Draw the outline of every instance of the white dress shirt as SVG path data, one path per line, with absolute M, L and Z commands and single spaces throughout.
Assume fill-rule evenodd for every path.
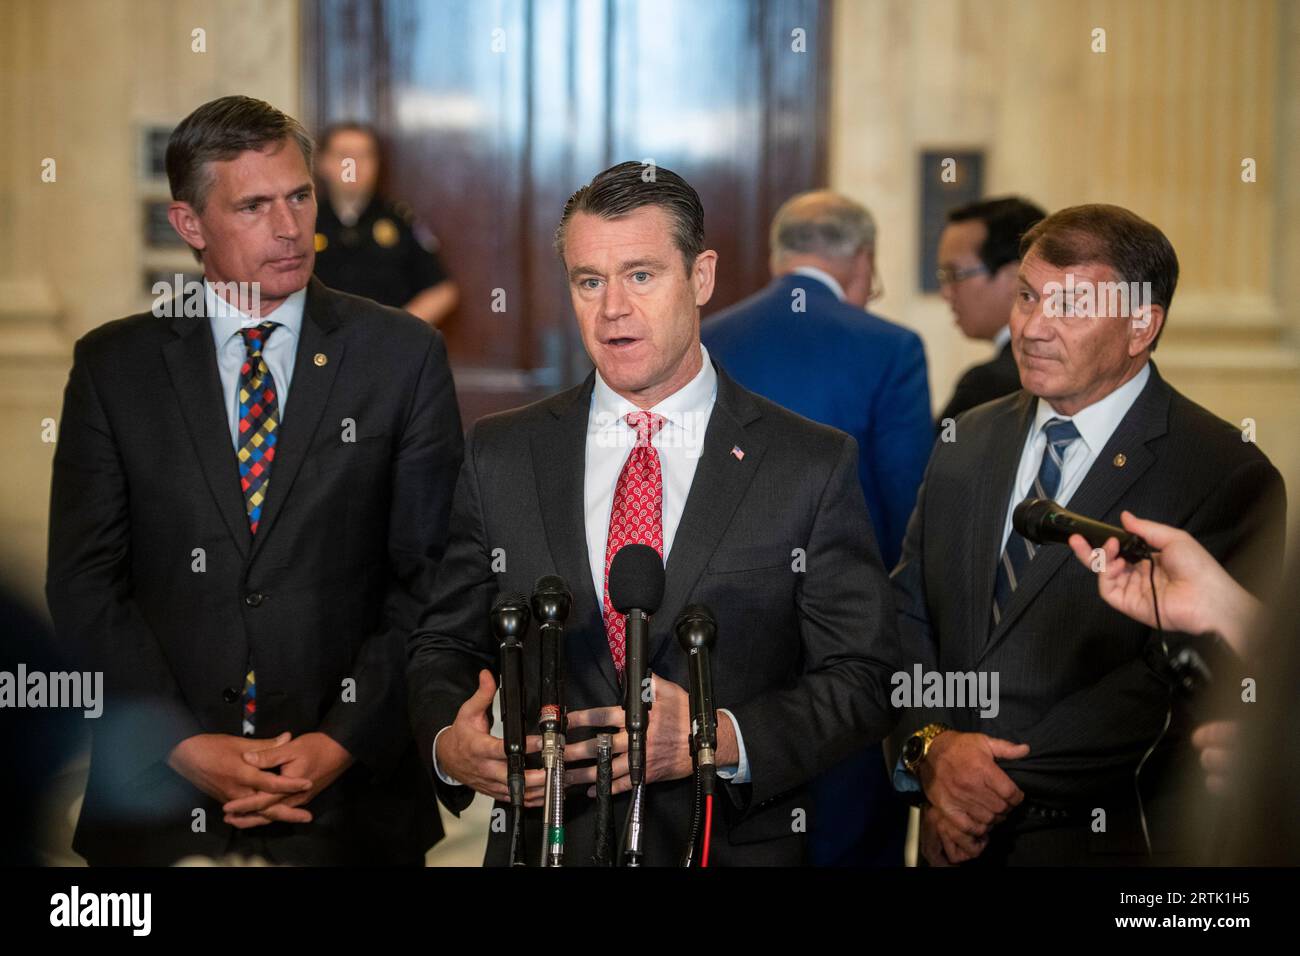
M 618 476 L 636 444 L 637 432 L 623 420 L 625 415 L 643 410 L 616 393 L 597 372 L 590 405 L 585 450 L 584 491 L 584 521 L 592 581 L 597 598 L 603 605 L 606 544 Z M 659 453 L 663 483 L 662 526 L 665 564 L 671 550 L 699 460 L 717 392 L 717 374 L 702 344 L 702 367 L 689 383 L 648 410 L 667 419 L 662 428 L 652 436 L 651 444 Z M 718 777 L 742 784 L 750 781 L 747 757 L 739 725 L 730 710 L 719 709 L 733 722 L 740 760 L 733 767 L 718 767 Z M 458 784 L 440 771 L 436 760 L 437 737 L 434 742 L 434 768 L 439 778 L 450 785 Z
M 1137 375 L 1101 399 L 1071 416 L 1059 415 L 1045 399 L 1039 398 L 1030 431 L 1025 440 L 1004 524 L 999 554 L 1003 551 L 1012 528 L 1012 513 L 1016 505 L 1032 495 L 1032 487 L 1040 468 L 1047 440 L 1044 425 L 1052 418 L 1073 422 L 1080 436 L 1069 445 L 1062 461 L 1060 485 L 1054 498 L 1059 505 L 1066 506 L 1116 429 L 1148 381 L 1150 374 L 1150 365 L 1145 363 Z
M 255 327 L 265 320 L 280 324 L 267 339 L 262 350 L 262 355 L 275 382 L 279 425 L 283 425 L 305 305 L 306 287 L 288 296 L 270 315 L 259 317 L 249 316 L 220 296 L 204 279 L 205 308 L 213 338 L 232 443 L 237 451 L 239 446 L 239 410 L 238 387 L 240 370 L 247 356 L 246 348 L 239 330 Z

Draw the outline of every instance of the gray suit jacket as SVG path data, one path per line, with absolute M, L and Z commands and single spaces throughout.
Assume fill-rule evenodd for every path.
M 712 666 L 716 704 L 734 713 L 744 738 L 753 782 L 726 786 L 715 824 L 713 864 L 800 863 L 809 806 L 804 785 L 816 774 L 889 731 L 896 717 L 888 702 L 889 677 L 897 665 L 897 638 L 890 594 L 857 478 L 857 450 L 851 437 L 795 415 L 741 388 L 719 368 L 718 392 L 699 463 L 667 564 L 665 600 L 652 621 L 649 661 L 653 672 L 686 688 L 685 657 L 670 630 L 682 607 L 698 601 L 712 608 L 720 625 Z M 574 596 L 566 636 L 568 710 L 622 704 L 589 567 L 583 508 L 585 443 L 594 374 L 582 385 L 533 405 L 483 419 L 472 429 L 455 499 L 448 551 L 437 582 L 435 598 L 410 642 L 409 691 L 413 724 L 422 756 L 431 765 L 433 739 L 475 690 L 479 668 L 497 669 L 498 654 L 487 624 L 490 607 L 500 592 L 530 593 L 538 576 L 555 573 L 565 578 Z M 675 865 L 687 839 L 694 788 L 691 779 L 649 785 L 646 864 Z M 568 792 L 567 862 L 589 863 L 593 842 L 593 808 L 582 787 Z M 535 631 L 525 643 L 528 732 L 535 732 L 539 661 Z M 540 810 L 526 813 L 525 860 L 535 861 L 540 849 Z M 442 801 L 457 813 L 472 800 L 472 791 L 436 782 Z M 508 833 L 491 833 L 486 862 L 505 863 Z M 615 817 L 620 829 L 626 808 L 626 795 L 615 799 Z
M 1005 766 L 1028 800 L 1072 811 L 1106 808 L 1111 824 L 1085 841 L 1095 853 L 1130 853 L 1143 848 L 1137 824 L 1134 768 L 1162 729 L 1172 695 L 1154 631 L 1112 610 L 1100 599 L 1093 574 L 1077 562 L 1066 545 L 1045 545 L 1030 564 L 996 628 L 991 626 L 992 597 L 1005 517 L 1023 442 L 1035 410 L 1035 396 L 1023 391 L 973 409 L 958 419 L 955 442 L 936 444 L 893 580 L 907 666 L 920 662 L 928 670 L 997 672 L 1001 706 L 995 718 L 981 718 L 976 707 L 939 713 L 911 710 L 900 720 L 896 741 L 936 717 L 954 727 L 1030 744 L 1030 756 Z M 1069 502 L 1072 511 L 1118 526 L 1121 510 L 1186 529 L 1247 586 L 1259 585 L 1261 568 L 1279 566 L 1284 536 L 1285 498 L 1281 476 L 1254 444 L 1244 443 L 1238 430 L 1176 392 L 1160 377 L 1153 363 L 1150 379 Z M 1175 765 L 1190 769 L 1186 709 L 1176 700 L 1173 725 L 1141 776 L 1154 843 L 1159 829 L 1169 847 L 1173 817 Z M 1035 825 L 1018 815 L 1000 826 L 1006 833 Z M 1075 858 L 1033 862 L 1082 862 Z

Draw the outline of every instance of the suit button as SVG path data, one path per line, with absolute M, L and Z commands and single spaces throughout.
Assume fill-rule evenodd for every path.
M 232 687 L 227 687 L 222 692 L 222 698 L 225 703 L 234 703 L 239 700 L 240 695 L 238 690 Z
M 262 593 L 258 592 L 254 592 L 247 595 L 244 600 L 247 606 L 252 607 L 257 607 L 262 604 L 264 597 Z

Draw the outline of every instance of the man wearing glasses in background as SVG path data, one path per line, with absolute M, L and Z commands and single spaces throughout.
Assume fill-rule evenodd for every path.
M 1041 207 L 1015 196 L 977 201 L 950 211 L 938 245 L 938 280 L 941 294 L 952 310 L 958 326 L 967 338 L 992 342 L 998 351 L 994 358 L 965 370 L 935 424 L 941 435 L 944 423 L 968 409 L 1019 390 L 1021 382 L 1010 344 L 1009 319 L 1017 287 L 1017 275 L 1020 263 L 1019 246 L 1022 236 L 1046 215 Z

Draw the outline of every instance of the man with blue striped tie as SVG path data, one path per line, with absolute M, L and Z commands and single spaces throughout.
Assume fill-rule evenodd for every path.
M 1065 209 L 1038 223 L 1023 239 L 1011 341 L 1024 390 L 959 415 L 953 440 L 936 443 L 893 577 L 905 664 L 941 675 L 940 688 L 959 687 L 958 676 L 997 690 L 996 700 L 932 699 L 902 717 L 894 787 L 922 804 L 921 851 L 929 864 L 1035 865 L 1192 862 L 1194 845 L 1185 835 L 1189 809 L 1206 799 L 1181 699 L 1175 696 L 1164 635 L 1118 614 L 1099 600 L 1093 576 L 1062 547 L 1036 546 L 1011 527 L 1014 506 L 1028 497 L 1050 498 L 1087 517 L 1117 525 L 1124 509 L 1188 530 L 1243 584 L 1255 590 L 1265 583 L 1257 572 L 1280 559 L 1285 498 L 1278 470 L 1237 429 L 1179 394 L 1163 380 L 1151 359 L 1169 310 L 1179 268 L 1173 248 L 1158 228 L 1119 206 L 1089 205 Z

